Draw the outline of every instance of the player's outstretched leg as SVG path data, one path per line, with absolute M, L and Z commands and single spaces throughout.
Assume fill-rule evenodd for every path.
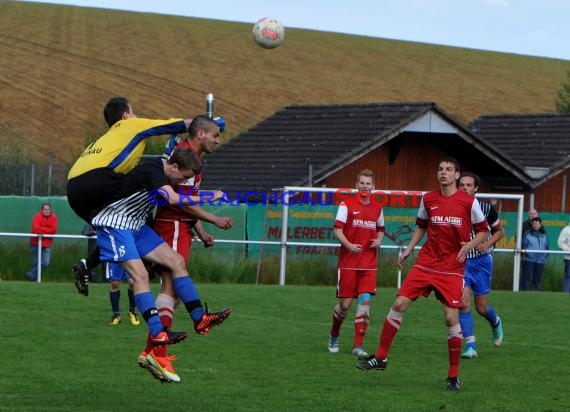
M 207 333 L 214 327 L 224 322 L 227 317 L 231 315 L 231 309 L 227 308 L 217 312 L 209 312 L 206 303 L 203 307 L 195 286 L 190 278 L 187 274 L 182 276 L 174 277 L 172 281 L 176 295 L 182 301 L 194 324 L 194 329 L 198 334 L 203 335 Z
M 228 308 L 218 312 L 208 312 L 208 308 L 207 304 L 204 305 L 205 309 L 200 319 L 194 322 L 194 329 L 198 334 L 203 335 L 207 333 L 214 327 L 223 323 L 226 318 L 230 316 L 232 310 Z

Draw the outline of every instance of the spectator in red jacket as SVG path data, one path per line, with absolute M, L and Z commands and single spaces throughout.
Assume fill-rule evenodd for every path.
M 49 265 L 51 257 L 51 247 L 54 239 L 50 237 L 42 237 L 41 254 L 41 258 L 40 262 L 38 260 L 38 253 L 39 241 L 38 237 L 30 237 L 30 246 L 32 257 L 32 270 L 25 275 L 31 281 L 37 281 L 38 277 L 38 262 L 41 263 L 43 271 Z M 32 221 L 32 233 L 42 235 L 51 235 L 56 234 L 58 225 L 57 216 L 52 211 L 51 205 L 48 203 L 43 203 L 40 210 L 35 216 Z

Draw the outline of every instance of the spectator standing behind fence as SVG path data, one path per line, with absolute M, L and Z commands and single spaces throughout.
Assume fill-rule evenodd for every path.
M 520 290 L 542 290 L 541 283 L 542 276 L 548 254 L 537 252 L 525 252 L 523 259 L 523 275 Z M 523 233 L 522 248 L 530 250 L 549 250 L 549 241 L 542 224 L 542 219 L 538 216 L 531 219 L 531 229 Z
M 40 235 L 56 235 L 58 224 L 57 216 L 52 211 L 51 205 L 48 203 L 42 203 L 40 210 L 32 219 L 32 233 Z M 30 238 L 30 246 L 32 257 L 32 270 L 26 274 L 27 279 L 31 281 L 37 281 L 38 277 L 38 264 L 39 266 L 38 255 L 39 241 L 38 237 L 35 236 Z M 42 237 L 41 259 L 42 271 L 49 265 L 51 258 L 51 247 L 54 239 L 50 237 Z
M 528 218 L 527 220 L 523 222 L 522 229 L 522 234 L 532 229 L 532 219 L 533 219 L 539 216 L 537 209 L 532 208 L 527 212 Z M 541 233 L 545 233 L 545 229 L 541 225 Z
M 81 234 L 90 238 L 87 241 L 87 256 L 89 256 L 97 247 L 96 231 L 90 224 L 86 223 L 82 229 Z M 97 268 L 95 267 L 89 271 L 90 277 L 90 282 L 97 283 Z
M 557 243 L 560 249 L 567 252 L 570 252 L 570 223 L 561 230 Z M 564 275 L 562 291 L 566 293 L 570 292 L 570 254 L 564 254 Z

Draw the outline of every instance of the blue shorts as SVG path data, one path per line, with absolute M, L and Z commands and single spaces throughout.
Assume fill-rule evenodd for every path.
M 486 253 L 475 258 L 468 258 L 464 272 L 465 276 L 465 287 L 471 288 L 475 296 L 484 296 L 489 294 L 491 287 L 493 264 L 493 259 L 491 254 Z
M 100 248 L 100 257 L 101 261 L 114 262 L 122 262 L 135 259 L 140 259 L 152 251 L 165 242 L 162 238 L 147 225 L 144 225 L 139 231 L 115 229 L 108 227 L 96 227 L 97 237 L 97 242 Z
M 105 263 L 105 279 L 108 281 L 128 281 L 130 278 L 129 273 L 124 270 L 120 264 L 109 262 Z

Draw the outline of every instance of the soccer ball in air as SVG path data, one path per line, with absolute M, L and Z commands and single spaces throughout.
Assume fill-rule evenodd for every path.
M 283 25 L 277 20 L 273 18 L 264 17 L 255 23 L 253 30 L 253 38 L 258 45 L 266 49 L 272 49 L 278 47 L 283 42 L 285 35 L 285 30 Z

